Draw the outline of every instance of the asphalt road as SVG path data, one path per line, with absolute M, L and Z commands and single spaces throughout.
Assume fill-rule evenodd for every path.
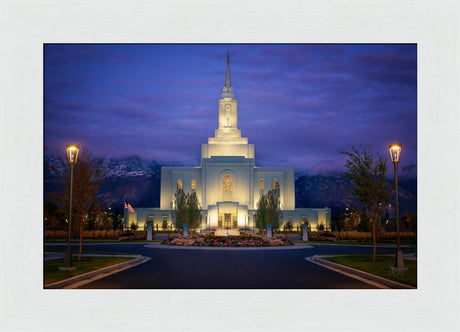
M 274 250 L 233 250 L 163 249 L 150 248 L 138 243 L 136 244 L 116 244 L 84 245 L 82 250 L 130 253 L 140 254 L 153 258 L 147 262 L 79 287 L 87 289 L 355 289 L 376 288 L 371 285 L 325 268 L 307 261 L 303 258 L 315 255 L 356 252 L 371 252 L 372 248 L 359 246 L 313 245 L 314 248 L 306 249 Z M 54 247 L 47 244 L 47 248 Z

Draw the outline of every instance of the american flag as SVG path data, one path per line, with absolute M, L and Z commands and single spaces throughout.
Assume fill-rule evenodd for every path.
M 129 212 L 134 213 L 135 211 L 129 203 L 125 200 L 125 205 L 124 203 L 125 210 L 126 208 Z

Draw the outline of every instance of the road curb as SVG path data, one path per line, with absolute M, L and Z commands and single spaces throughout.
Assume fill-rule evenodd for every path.
M 61 289 L 82 281 L 88 279 L 90 279 L 101 274 L 111 274 L 110 272 L 117 270 L 130 268 L 147 261 L 151 259 L 151 258 L 140 255 L 135 255 L 131 256 L 121 256 L 124 257 L 133 257 L 134 259 L 129 260 L 125 262 L 120 263 L 89 272 L 70 278 L 49 284 L 43 287 L 45 289 Z M 120 256 L 121 255 L 116 255 L 113 257 Z
M 322 255 L 320 256 L 316 255 L 312 257 L 313 261 L 326 267 L 331 267 L 335 269 L 341 270 L 351 274 L 357 275 L 365 279 L 380 283 L 394 289 L 418 289 L 410 285 L 404 284 L 372 274 L 359 270 L 346 266 L 328 261 L 320 258 L 323 257 L 334 257 L 337 255 Z
M 143 247 L 158 249 L 186 250 L 233 250 L 237 251 L 254 250 L 287 250 L 310 249 L 315 247 L 313 245 L 305 244 L 301 244 L 295 243 L 294 245 L 284 246 L 276 246 L 268 247 L 270 246 L 265 247 L 259 246 L 261 247 L 230 247 L 208 246 L 191 246 L 169 245 L 164 245 L 159 242 L 155 242 L 157 243 L 147 244 Z

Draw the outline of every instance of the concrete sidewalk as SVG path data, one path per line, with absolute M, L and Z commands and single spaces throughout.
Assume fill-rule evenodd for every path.
M 331 262 L 327 260 L 321 258 L 326 257 L 347 256 L 345 255 L 316 255 L 311 257 L 305 257 L 305 260 L 322 266 L 335 271 L 349 276 L 354 278 L 368 283 L 383 289 L 387 288 L 396 289 L 418 289 L 412 286 L 388 279 L 363 271 L 339 264 Z M 416 259 L 416 254 L 408 254 L 403 257 L 409 259 Z
M 151 258 L 140 255 L 115 255 L 93 254 L 84 254 L 81 256 L 98 257 L 132 257 L 133 259 L 117 264 L 85 273 L 63 280 L 45 285 L 43 289 L 69 289 L 76 288 L 80 286 L 122 271 L 151 260 Z M 59 259 L 64 257 L 64 253 L 50 252 L 44 252 L 45 260 Z
M 44 261 L 46 261 L 56 259 L 64 258 L 65 254 L 64 252 L 46 252 L 45 250 L 44 255 Z M 82 256 L 89 257 L 137 257 L 140 255 L 127 255 L 119 254 L 121 255 L 101 254 L 82 254 Z M 78 256 L 74 254 L 73 254 L 73 256 Z

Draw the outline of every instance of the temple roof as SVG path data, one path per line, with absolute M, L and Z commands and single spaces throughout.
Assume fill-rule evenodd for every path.
M 233 91 L 233 87 L 231 85 L 230 66 L 229 56 L 229 52 L 227 50 L 227 65 L 226 70 L 225 85 L 223 89 L 223 91 L 221 95 L 221 98 L 235 98 L 235 95 Z

